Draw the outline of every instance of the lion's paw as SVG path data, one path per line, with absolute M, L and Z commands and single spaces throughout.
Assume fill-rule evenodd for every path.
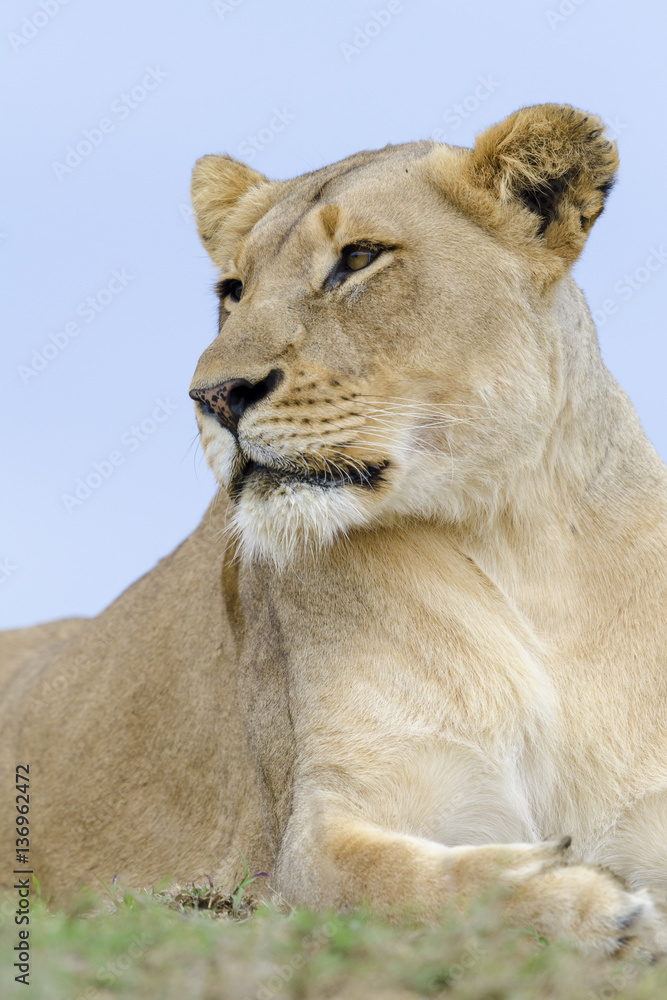
M 508 890 L 504 903 L 505 916 L 515 926 L 530 925 L 540 934 L 552 940 L 568 942 L 589 953 L 609 955 L 621 952 L 632 953 L 651 959 L 667 953 L 667 919 L 647 890 L 629 891 L 618 877 L 603 868 L 570 862 L 570 837 L 561 840 L 530 844 L 490 845 L 452 849 L 457 895 L 465 899 L 486 891 L 495 884 Z
M 589 953 L 608 955 L 621 952 L 638 954 L 651 960 L 667 953 L 667 922 L 647 890 L 629 891 L 617 877 L 608 871 L 590 866 L 562 864 L 545 869 L 519 887 L 508 905 L 508 909 L 517 909 L 535 928 L 543 936 L 571 943 Z

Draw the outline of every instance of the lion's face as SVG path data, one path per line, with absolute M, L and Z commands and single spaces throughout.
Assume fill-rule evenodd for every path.
M 290 182 L 269 183 L 248 168 L 222 157 L 205 157 L 196 168 L 192 192 L 202 238 L 221 272 L 219 336 L 201 357 L 192 384 L 203 448 L 217 480 L 234 496 L 234 521 L 245 556 L 264 556 L 282 565 L 293 553 L 316 548 L 356 529 L 412 516 L 462 520 L 497 502 L 519 468 L 538 460 L 562 403 L 561 351 L 553 315 L 555 266 L 550 281 L 544 277 L 550 263 L 536 210 L 521 204 L 505 213 L 518 215 L 517 247 L 469 210 L 464 194 L 443 190 L 442 176 L 462 169 L 463 151 L 421 143 L 361 154 Z

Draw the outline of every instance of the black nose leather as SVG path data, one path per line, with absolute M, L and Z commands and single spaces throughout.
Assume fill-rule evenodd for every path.
M 198 401 L 205 411 L 216 415 L 223 426 L 236 435 L 240 419 L 249 407 L 267 397 L 276 387 L 282 379 L 283 373 L 278 370 L 272 370 L 266 378 L 255 383 L 243 378 L 229 380 L 209 388 L 191 390 L 189 394 L 194 400 Z

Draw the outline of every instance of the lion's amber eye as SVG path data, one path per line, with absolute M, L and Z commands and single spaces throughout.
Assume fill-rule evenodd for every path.
M 350 245 L 342 250 L 342 258 L 344 263 L 347 268 L 354 271 L 362 269 L 370 264 L 377 256 L 379 251 L 375 249 L 358 245 Z

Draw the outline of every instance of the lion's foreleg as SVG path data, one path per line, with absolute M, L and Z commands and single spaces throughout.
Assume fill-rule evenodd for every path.
M 567 853 L 570 841 L 450 847 L 425 839 L 387 831 L 357 818 L 334 815 L 308 819 L 292 816 L 276 866 L 276 887 L 288 902 L 344 910 L 368 902 L 377 912 L 392 913 L 408 910 L 425 920 L 435 920 L 444 906 L 464 907 L 482 893 L 500 889 L 502 915 L 514 926 L 530 926 L 547 937 L 571 942 L 589 952 L 611 954 L 632 943 L 641 945 L 653 954 L 664 950 L 667 943 L 655 906 L 647 892 L 629 893 L 616 877 L 603 870 L 584 865 L 568 865 Z

